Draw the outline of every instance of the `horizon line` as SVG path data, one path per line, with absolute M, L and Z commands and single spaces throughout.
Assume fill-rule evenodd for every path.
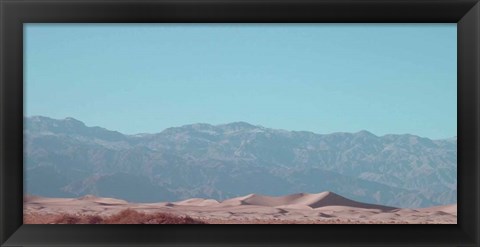
M 96 127 L 105 129 L 109 131 L 117 132 L 123 135 L 129 136 L 148 135 L 153 135 L 161 133 L 168 129 L 175 128 L 179 128 L 196 125 L 207 125 L 217 127 L 239 123 L 243 123 L 251 126 L 260 128 L 280 131 L 295 132 L 308 132 L 317 135 L 343 134 L 357 134 L 363 132 L 367 132 L 367 133 L 379 138 L 391 135 L 410 135 L 428 139 L 435 141 L 436 140 L 447 140 L 455 138 L 456 139 L 458 135 L 455 135 L 443 138 L 436 138 L 434 139 L 429 137 L 421 136 L 417 134 L 407 133 L 391 133 L 380 135 L 374 133 L 366 129 L 362 129 L 354 132 L 342 131 L 338 131 L 327 133 L 320 133 L 312 131 L 306 130 L 291 130 L 280 128 L 272 128 L 263 126 L 258 124 L 254 124 L 244 121 L 236 121 L 225 123 L 215 124 L 200 122 L 193 123 L 176 126 L 169 127 L 154 133 L 145 132 L 141 132 L 132 134 L 128 134 L 121 131 L 108 129 L 108 128 L 96 125 L 87 125 L 85 122 L 73 117 L 68 116 L 62 119 L 50 117 L 42 115 L 34 115 L 28 116 L 24 115 L 24 118 L 31 118 L 40 117 L 58 121 L 63 121 L 71 119 L 80 122 L 88 128 L 94 128 Z

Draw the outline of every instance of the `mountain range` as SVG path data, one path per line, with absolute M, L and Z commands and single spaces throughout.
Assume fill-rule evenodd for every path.
M 175 201 L 198 197 L 222 200 L 252 193 L 272 195 L 281 195 L 297 193 L 317 193 L 323 191 L 331 191 L 357 201 L 406 208 L 425 207 L 457 203 L 457 137 L 441 140 L 433 140 L 409 134 L 392 134 L 377 136 L 369 132 L 320 134 L 306 131 L 291 131 L 272 129 L 241 122 L 218 125 L 194 124 L 169 128 L 155 134 L 128 135 L 98 127 L 89 127 L 73 117 L 59 120 L 41 116 L 24 117 L 24 153 L 25 193 L 51 197 L 77 197 L 91 194 L 102 197 L 113 197 L 135 202 Z

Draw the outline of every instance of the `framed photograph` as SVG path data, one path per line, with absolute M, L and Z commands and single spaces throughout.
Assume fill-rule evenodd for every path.
M 311 246 L 389 246 L 414 245 L 437 246 L 479 246 L 479 142 L 480 4 L 476 1 L 336 1 L 146 1 L 118 0 L 17 1 L 1 0 L 0 162 L 1 168 L 0 242 L 2 246 L 211 246 Z

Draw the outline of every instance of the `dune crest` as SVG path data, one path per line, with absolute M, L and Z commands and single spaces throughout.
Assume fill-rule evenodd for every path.
M 241 205 L 264 206 L 271 207 L 301 208 L 304 209 L 308 208 L 313 209 L 330 206 L 341 206 L 370 209 L 375 209 L 383 211 L 390 211 L 398 208 L 379 205 L 357 202 L 346 198 L 332 192 L 328 191 L 314 194 L 304 193 L 299 193 L 276 197 L 256 194 L 251 194 L 243 197 L 239 197 L 226 200 L 219 204 L 224 206 Z
M 175 205 L 194 206 L 210 206 L 217 205 L 220 203 L 216 200 L 212 199 L 194 198 L 190 198 L 192 199 L 182 200 L 184 201 L 174 202 L 170 204 Z
M 121 205 L 128 204 L 128 202 L 124 200 L 113 198 L 102 197 L 98 197 L 93 195 L 86 195 L 82 197 L 79 197 L 78 200 L 84 201 L 88 201 L 106 205 Z

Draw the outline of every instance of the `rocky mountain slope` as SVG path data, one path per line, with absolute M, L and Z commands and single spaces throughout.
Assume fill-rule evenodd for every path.
M 136 202 L 174 201 L 197 197 L 221 200 L 251 193 L 278 195 L 301 192 L 314 193 L 321 191 L 331 191 L 358 201 L 398 207 L 422 207 L 456 203 L 457 145 L 456 138 L 441 140 L 432 140 L 408 134 L 377 136 L 369 132 L 320 134 L 302 131 L 290 131 L 271 129 L 242 122 L 221 125 L 195 124 L 169 128 L 157 134 L 128 135 L 98 127 L 88 127 L 82 122 L 72 118 L 59 120 L 38 116 L 25 118 L 25 193 L 53 197 L 76 197 L 89 194 L 105 197 L 114 197 Z

